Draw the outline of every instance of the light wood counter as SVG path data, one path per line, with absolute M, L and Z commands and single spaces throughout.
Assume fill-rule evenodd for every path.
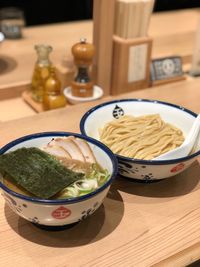
M 33 46 L 38 43 L 47 43 L 53 46 L 54 49 L 51 58 L 54 63 L 62 68 L 65 68 L 65 61 L 67 57 L 71 57 L 71 46 L 83 36 L 92 42 L 92 21 L 83 21 L 79 22 L 62 23 L 36 27 L 29 27 L 24 29 L 24 38 L 19 40 L 7 40 L 0 46 L 0 69 L 4 69 L 0 76 L 1 98 L 6 97 L 6 93 L 2 93 L 5 88 L 20 84 L 26 83 L 30 81 L 36 59 L 36 55 Z M 194 41 L 195 33 L 200 12 L 200 9 L 194 9 L 190 10 L 185 10 L 170 12 L 166 12 L 156 13 L 152 15 L 149 34 L 154 40 L 152 58 L 174 55 L 179 55 L 183 57 L 184 63 L 190 63 Z M 17 96 L 19 96 L 21 90 L 15 90 Z M 8 64 L 6 67 L 4 63 Z
M 21 97 L 17 97 L 15 98 L 3 100 L 0 103 L 0 121 L 5 121 L 12 120 L 29 116 L 34 115 L 37 113 L 27 105 Z
M 180 55 L 183 59 L 183 63 L 191 63 L 191 55 L 193 54 L 193 50 L 195 41 L 195 35 L 199 19 L 200 19 L 200 9 L 193 9 L 189 10 L 180 10 L 165 12 L 158 13 L 154 13 L 151 19 L 150 27 L 149 31 L 149 35 L 153 37 L 154 40 L 152 57 L 154 58 L 173 55 Z
M 14 214 L 4 203 L 3 197 L 0 200 L 0 240 L 1 238 L 0 249 L 1 253 L 0 266 L 32 267 L 55 266 L 63 267 L 98 266 L 117 267 L 132 266 L 136 267 L 165 266 L 185 266 L 200 258 L 200 197 L 200 163 L 196 161 L 190 168 L 180 175 L 163 181 L 151 184 L 134 183 L 127 180 L 118 178 L 114 183 L 104 203 L 95 214 L 70 229 L 60 232 L 48 232 L 41 230 Z M 20 136 L 41 131 L 72 131 L 79 132 L 79 122 L 82 115 L 91 107 L 103 101 L 114 99 L 113 97 L 108 97 L 100 101 L 73 106 L 57 110 L 41 113 L 35 116 L 7 122 L 0 124 L 0 146 Z M 157 99 L 182 105 L 198 113 L 200 109 L 199 101 L 200 97 L 200 79 L 193 81 L 185 81 L 126 94 L 119 96 L 119 98 L 138 98 Z

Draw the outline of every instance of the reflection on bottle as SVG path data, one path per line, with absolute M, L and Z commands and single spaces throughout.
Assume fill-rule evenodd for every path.
M 51 67 L 48 79 L 46 80 L 44 88 L 43 102 L 43 106 L 44 110 L 48 110 L 53 109 L 64 107 L 66 104 L 66 100 L 62 92 L 61 85 L 61 83 L 56 74 L 56 71 L 55 67 Z
M 34 70 L 31 85 L 32 97 L 35 101 L 39 102 L 43 102 L 44 86 L 46 81 L 49 77 L 50 71 L 52 67 L 52 64 L 49 59 L 49 55 L 52 50 L 52 47 L 48 45 L 42 45 L 36 45 L 35 48 L 38 57 Z

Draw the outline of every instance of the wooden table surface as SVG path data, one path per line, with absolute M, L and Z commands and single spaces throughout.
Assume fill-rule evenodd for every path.
M 3 198 L 0 199 L 0 256 L 0 266 L 42 267 L 46 266 L 73 267 L 85 266 L 89 267 L 111 267 L 131 266 L 135 267 L 164 266 L 185 266 L 200 258 L 200 166 L 197 160 L 191 167 L 181 174 L 169 179 L 150 184 L 135 183 L 119 177 L 113 184 L 110 191 L 103 204 L 92 216 L 67 230 L 59 232 L 48 232 L 37 228 L 28 222 L 14 214 L 5 204 Z M 37 115 L 17 120 L 6 122 L 0 124 L 0 147 L 18 137 L 35 132 L 48 131 L 66 131 L 79 132 L 79 122 L 82 115 L 91 107 L 103 101 L 114 99 L 113 97 L 108 97 L 100 101 L 72 106 L 57 110 L 41 113 Z M 139 91 L 119 96 L 118 98 L 142 98 L 163 100 L 187 107 L 198 113 L 200 109 L 199 101 L 200 97 L 200 79 L 193 81 L 186 81 Z
M 1 80 L 0 89 L 4 90 L 5 88 L 12 87 L 17 84 L 26 83 L 30 81 L 36 59 L 36 54 L 34 50 L 34 45 L 40 43 L 49 43 L 54 49 L 51 55 L 52 62 L 62 69 L 65 69 L 66 63 L 66 58 L 71 58 L 71 48 L 73 44 L 79 41 L 80 37 L 84 36 L 90 41 L 92 41 L 92 21 L 82 21 L 80 22 L 75 22 L 63 23 L 34 27 L 26 27 L 23 32 L 24 38 L 17 40 L 7 40 L 0 46 L 0 82 Z M 180 55 L 183 59 L 184 63 L 190 63 L 194 44 L 195 34 L 200 13 L 200 9 L 193 9 L 189 10 L 184 10 L 169 12 L 156 13 L 152 15 L 149 32 L 149 36 L 153 37 L 153 47 L 152 58 L 155 58 L 174 55 Z

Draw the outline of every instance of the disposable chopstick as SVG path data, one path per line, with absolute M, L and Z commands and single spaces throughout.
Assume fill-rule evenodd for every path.
M 121 19 L 122 21 L 121 15 L 122 17 L 121 8 L 121 3 L 120 1 L 116 1 L 115 10 L 115 16 L 114 31 L 115 35 L 120 36 L 121 34 L 120 28 L 121 26 Z
M 135 8 L 135 4 L 134 2 L 138 1 L 136 0 L 132 0 L 132 2 L 131 0 L 129 4 L 128 7 L 129 5 L 128 19 L 127 34 L 126 38 L 129 39 L 127 38 L 132 38 L 133 32 L 134 22 L 135 16 L 134 18 Z
M 141 37 L 140 32 L 140 26 L 143 19 L 142 8 L 142 4 L 141 0 L 137 0 L 134 4 L 134 12 L 133 17 L 132 30 L 132 34 L 131 38 L 134 38 Z
M 154 0 L 142 0 L 142 4 L 143 8 L 142 9 L 143 19 L 141 24 L 140 33 L 139 35 L 142 37 L 147 36 L 149 23 L 150 23 L 150 18 L 153 10 L 154 4 Z
M 145 37 L 147 34 L 151 14 L 153 10 L 154 2 L 154 0 L 119 0 L 116 2 L 115 17 L 115 34 L 120 37 L 127 39 L 132 38 Z
M 134 0 L 119 0 L 116 2 L 115 15 L 115 34 L 118 36 L 125 38 L 127 38 L 129 18 L 129 2 Z
M 122 36 L 122 38 L 123 36 L 126 40 L 128 35 L 128 31 L 129 15 L 129 1 L 131 0 L 126 0 L 126 1 L 123 6 L 124 6 L 123 22 L 123 27 L 122 34 L 123 32 Z

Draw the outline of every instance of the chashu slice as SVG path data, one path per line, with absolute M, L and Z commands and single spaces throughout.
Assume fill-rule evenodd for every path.
M 72 136 L 73 137 L 70 137 L 79 147 L 81 151 L 84 156 L 86 162 L 91 163 L 91 164 L 96 163 L 96 160 L 94 155 L 88 143 L 85 141 L 79 138 L 76 138 Z
M 42 148 L 42 150 L 56 157 L 60 158 L 64 158 L 71 159 L 71 157 L 69 153 L 65 150 L 62 147 L 58 146 L 57 145 L 52 143 L 52 144 L 49 143 L 48 145 Z
M 71 138 L 63 137 L 65 138 L 57 138 L 53 140 L 53 143 L 60 147 L 66 151 L 70 154 L 71 158 L 82 162 L 85 162 L 85 159 L 79 147 Z
M 48 145 L 47 147 L 49 146 L 51 147 L 51 151 L 46 151 L 54 156 L 65 166 L 70 169 L 74 171 L 79 172 L 89 173 L 91 170 L 92 164 L 88 162 L 86 162 L 85 158 L 81 151 L 81 150 L 77 144 L 70 138 L 72 137 L 65 137 L 63 138 L 56 138 L 51 141 Z M 57 153 L 57 156 L 56 154 L 52 147 L 55 147 L 57 152 L 57 148 L 59 148 L 64 151 L 68 153 L 70 157 L 63 157 L 63 154 L 61 155 Z

